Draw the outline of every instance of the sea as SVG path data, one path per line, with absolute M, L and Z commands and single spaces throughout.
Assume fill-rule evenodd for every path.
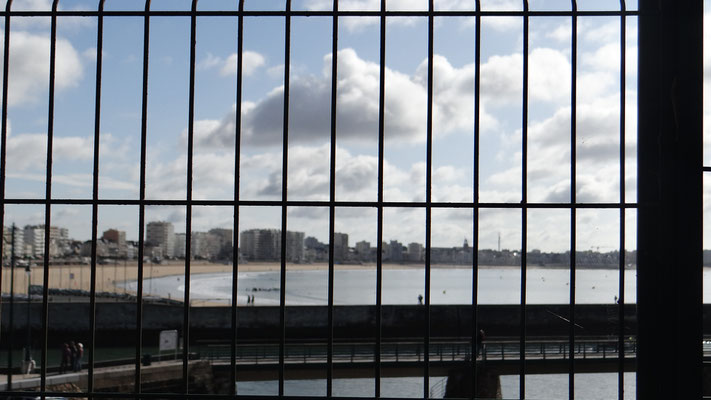
M 478 270 L 477 300 L 479 304 L 521 304 L 522 274 L 520 268 L 506 267 L 486 267 Z M 567 304 L 570 300 L 570 273 L 567 268 L 527 268 L 525 284 L 528 304 Z M 430 284 L 430 304 L 472 304 L 473 273 L 471 269 L 437 267 L 431 269 Z M 620 274 L 617 270 L 597 269 L 578 269 L 576 273 L 575 302 L 581 304 L 614 304 L 620 296 Z M 334 305 L 359 305 L 376 304 L 376 271 L 372 269 L 339 269 L 334 272 Z M 420 295 L 425 295 L 425 268 L 412 268 L 384 269 L 382 279 L 382 304 L 418 304 Z M 286 270 L 286 305 L 326 305 L 328 296 L 328 270 Z M 238 304 L 247 304 L 247 296 L 254 296 L 254 305 L 278 305 L 280 300 L 280 283 L 281 275 L 279 271 L 240 272 L 238 276 Z M 190 298 L 195 301 L 231 304 L 232 288 L 232 273 L 192 274 L 190 284 Z M 144 279 L 144 295 L 180 299 L 184 299 L 184 275 Z M 625 273 L 625 303 L 636 302 L 636 270 L 628 269 Z M 128 290 L 136 290 L 136 281 L 123 283 Z
M 567 304 L 570 300 L 570 270 L 562 268 L 531 267 L 527 269 L 524 283 L 521 268 L 507 267 L 485 267 L 478 270 L 477 300 L 479 304 L 521 304 L 521 285 L 526 284 L 526 303 L 531 304 Z M 448 267 L 431 267 L 430 286 L 431 304 L 471 304 L 473 293 L 473 270 L 454 266 Z M 372 269 L 339 267 L 334 274 L 334 305 L 361 305 L 376 304 L 376 271 Z M 620 297 L 620 274 L 618 270 L 598 269 L 577 269 L 575 280 L 575 301 L 579 304 L 614 304 Z M 423 267 L 384 268 L 382 278 L 382 304 L 418 304 L 420 295 L 425 295 L 425 271 Z M 285 296 L 287 305 L 326 305 L 328 297 L 328 270 L 287 270 Z M 279 305 L 281 275 L 279 271 L 259 272 L 239 272 L 238 277 L 238 304 L 247 304 L 248 297 L 253 297 L 255 306 Z M 190 282 L 191 303 L 230 304 L 232 293 L 232 273 L 192 274 Z M 575 374 L 575 398 L 581 400 L 598 400 L 617 399 L 619 376 L 615 373 Z M 526 399 L 569 399 L 569 376 L 565 374 L 527 375 L 525 379 Z M 424 379 L 420 377 L 394 378 L 381 378 L 381 397 L 424 397 Z M 185 290 L 184 275 L 144 279 L 144 295 L 177 299 L 183 299 Z M 333 383 L 333 395 L 363 397 L 374 396 L 374 379 L 360 378 L 356 379 L 336 379 Z M 326 380 L 286 380 L 284 389 L 286 395 L 313 397 L 324 396 L 326 392 Z M 237 393 L 248 395 L 273 395 L 278 393 L 278 382 L 274 381 L 237 382 Z M 503 399 L 519 399 L 520 376 L 500 376 Z M 624 277 L 624 294 L 626 303 L 634 303 L 636 299 L 636 269 L 626 269 Z M 443 377 L 430 377 L 428 392 L 432 398 L 442 397 L 447 379 Z M 625 399 L 635 399 L 635 373 L 623 373 L 623 393 Z M 128 290 L 136 290 L 136 281 L 123 282 Z M 705 294 L 705 301 L 711 300 L 711 293 Z

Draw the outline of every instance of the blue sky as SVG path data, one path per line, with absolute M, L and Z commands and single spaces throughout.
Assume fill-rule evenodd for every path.
M 580 202 L 619 202 L 619 17 L 582 17 L 578 18 L 577 195 Z M 571 19 L 567 17 L 530 18 L 530 40 L 528 200 L 535 202 L 562 202 L 570 200 L 570 121 Z M 521 145 L 522 19 L 512 17 L 482 17 L 480 201 L 487 202 L 521 202 Z M 422 201 L 425 195 L 427 44 L 427 18 L 388 18 L 386 60 L 385 200 Z M 377 200 L 379 19 L 343 18 L 339 23 L 336 199 L 371 201 Z M 289 198 L 293 200 L 327 200 L 329 183 L 331 64 L 331 17 L 293 17 L 291 34 Z M 242 111 L 241 199 L 281 199 L 282 117 L 284 70 L 284 17 L 244 18 L 244 83 Z M 472 201 L 475 18 L 436 18 L 435 22 L 433 194 L 434 201 Z M 197 21 L 194 198 L 228 200 L 233 193 L 237 18 L 201 17 Z M 143 18 L 106 17 L 104 23 L 100 176 L 100 199 L 138 199 L 139 176 Z M 148 199 L 185 199 L 190 18 L 151 18 L 148 133 L 147 195 Z M 95 18 L 59 18 L 58 31 L 53 193 L 54 198 L 91 198 L 97 25 Z M 13 18 L 11 30 L 10 88 L 7 197 L 43 198 L 46 149 L 49 18 Z M 636 173 L 636 17 L 627 20 L 627 177 L 627 201 L 635 201 Z M 619 213 L 613 210 L 579 210 L 578 215 L 578 250 L 614 250 L 619 242 Z M 569 249 L 569 210 L 530 210 L 529 215 L 528 247 L 561 252 Z M 520 210 L 484 210 L 480 220 L 480 248 L 495 248 L 500 233 L 502 248 L 520 248 L 521 234 Z M 472 220 L 470 211 L 433 210 L 433 246 L 453 246 L 472 239 Z M 424 243 L 424 210 L 387 210 L 384 239 Z M 371 209 L 337 209 L 336 230 L 351 234 L 350 243 L 362 240 L 376 242 L 376 212 Z M 84 206 L 54 206 L 52 224 L 68 227 L 73 238 L 89 239 L 92 208 Z M 327 241 L 328 209 L 293 208 L 289 212 L 288 226 Z M 137 239 L 137 206 L 100 207 L 99 230 L 114 228 L 126 230 L 129 239 Z M 232 208 L 194 207 L 193 230 L 232 226 Z M 280 226 L 280 209 L 242 208 L 241 229 Z M 178 232 L 185 231 L 184 207 L 148 207 L 146 220 L 172 220 Z M 43 207 L 7 206 L 7 221 L 23 224 L 43 222 Z M 143 9 L 143 1 L 107 0 L 106 10 Z M 379 0 L 341 1 L 340 9 L 379 9 Z M 50 0 L 15 0 L 13 9 L 50 9 Z M 332 2 L 324 0 L 294 0 L 293 9 L 327 9 Z M 190 1 L 153 0 L 153 9 L 189 9 Z M 283 9 L 283 1 L 247 0 L 246 9 Z M 580 1 L 579 9 L 616 9 L 618 1 Z M 236 1 L 200 0 L 199 9 L 236 8 Z M 390 1 L 390 9 L 425 9 L 427 1 Z M 96 1 L 63 0 L 61 9 L 95 9 Z M 569 8 L 569 1 L 531 1 L 531 9 Z M 434 2 L 437 9 L 466 9 L 471 1 L 441 0 Z M 520 9 L 520 1 L 481 1 L 489 9 Z M 627 212 L 627 247 L 635 247 L 634 211 Z

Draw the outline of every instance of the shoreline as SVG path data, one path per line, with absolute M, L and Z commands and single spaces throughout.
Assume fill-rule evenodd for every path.
M 138 279 L 138 266 L 136 260 L 96 266 L 96 292 L 127 293 L 126 289 L 115 284 Z M 89 290 L 91 285 L 91 265 L 50 265 L 48 274 L 49 288 Z M 177 260 L 159 264 L 143 263 L 143 278 L 147 279 L 175 275 L 184 275 L 185 261 Z M 233 271 L 232 264 L 221 264 L 195 260 L 191 263 L 191 274 L 216 273 L 228 273 Z M 251 262 L 236 265 L 238 272 L 272 272 L 281 270 L 281 264 L 277 262 Z M 28 283 L 26 269 L 15 267 L 14 292 L 20 294 L 27 293 Z M 295 264 L 290 263 L 285 266 L 289 271 L 312 270 L 328 270 L 328 263 Z M 376 263 L 364 264 L 335 264 L 335 270 L 376 270 Z M 31 268 L 31 285 L 42 285 L 44 278 L 44 269 L 38 265 Z M 383 264 L 384 270 L 407 269 L 424 269 L 424 263 L 412 264 L 389 264 Z M 2 293 L 10 293 L 11 268 L 2 268 Z M 432 269 L 471 269 L 472 265 L 432 264 Z M 528 269 L 567 269 L 569 266 L 543 265 L 530 265 Z M 614 266 L 577 266 L 577 270 L 595 269 L 620 270 Z M 503 266 L 481 265 L 479 269 L 520 269 L 520 266 Z M 636 270 L 636 266 L 630 266 L 625 270 Z

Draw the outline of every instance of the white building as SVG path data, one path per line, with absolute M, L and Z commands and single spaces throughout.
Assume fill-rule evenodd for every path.
M 18 228 L 16 227 L 14 236 L 15 256 L 17 258 L 21 258 L 25 256 L 25 252 L 24 233 L 22 228 Z M 3 235 L 4 239 L 3 244 L 3 258 L 9 260 L 11 256 L 13 240 L 12 227 L 8 227 L 4 227 Z
M 26 249 L 26 254 L 32 257 L 39 258 L 44 256 L 45 238 L 45 230 L 44 225 L 26 225 L 23 229 L 23 236 Z M 49 257 L 58 257 L 64 255 L 69 249 L 70 242 L 68 229 L 54 226 L 50 226 L 50 230 Z

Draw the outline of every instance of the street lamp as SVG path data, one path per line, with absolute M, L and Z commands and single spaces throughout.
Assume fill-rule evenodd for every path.
M 31 355 L 31 322 L 30 318 L 31 296 L 30 292 L 31 284 L 31 268 L 29 262 L 25 269 L 27 276 L 28 287 L 27 290 L 27 319 L 26 323 L 27 329 L 27 345 L 25 349 L 25 361 L 24 370 L 28 372 L 30 366 L 33 362 Z
M 15 235 L 16 227 L 13 223 L 11 233 L 11 253 L 10 266 L 11 270 L 10 285 L 10 305 L 9 316 L 10 330 L 8 344 L 8 390 L 12 390 L 12 366 L 13 362 L 12 357 L 12 335 L 14 335 L 14 281 L 15 259 Z M 6 240 L 3 236 L 4 242 Z

